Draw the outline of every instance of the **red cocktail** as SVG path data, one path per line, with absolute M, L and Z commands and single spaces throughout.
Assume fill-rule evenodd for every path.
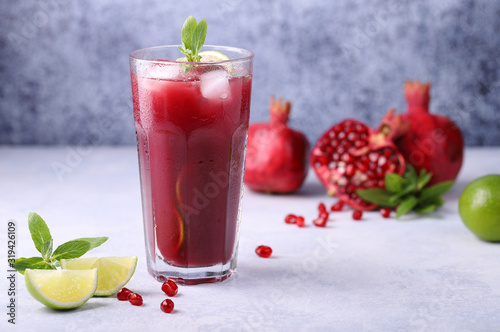
M 205 47 L 210 50 L 217 50 L 228 56 L 231 60 L 207 63 L 189 63 L 172 61 L 178 54 L 177 46 L 165 46 L 136 51 L 131 54 L 131 75 L 142 192 L 144 222 L 149 272 L 159 280 L 173 278 L 186 283 L 213 282 L 225 279 L 235 272 L 243 174 L 249 116 L 252 74 L 252 54 L 244 50 L 232 48 Z

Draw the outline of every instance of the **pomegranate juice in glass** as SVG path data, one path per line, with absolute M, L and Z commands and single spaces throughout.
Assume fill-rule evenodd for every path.
M 149 273 L 162 282 L 168 278 L 187 284 L 222 281 L 234 273 L 236 266 L 239 227 L 241 212 L 242 188 L 250 105 L 253 54 L 246 50 L 231 47 L 205 46 L 202 50 L 224 53 L 230 60 L 214 62 L 200 62 L 192 63 L 176 61 L 181 55 L 177 46 L 161 46 L 134 51 L 130 56 L 134 116 L 138 149 L 147 262 Z

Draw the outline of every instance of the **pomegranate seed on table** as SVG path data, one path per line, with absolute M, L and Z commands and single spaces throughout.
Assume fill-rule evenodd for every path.
M 320 216 L 321 217 L 317 217 L 319 218 L 313 220 L 314 225 L 318 227 L 325 227 L 327 222 L 328 218 L 324 218 Z
M 331 211 L 341 211 L 343 209 L 344 203 L 343 201 L 338 201 L 338 202 L 332 205 L 331 207 Z
M 325 211 L 323 213 L 322 211 L 319 215 L 319 219 L 320 218 L 328 220 L 329 216 L 329 213 Z
M 389 218 L 390 216 L 391 210 L 388 208 L 381 208 L 380 210 L 380 214 L 385 218 Z
M 305 220 L 302 216 L 298 216 L 296 220 L 296 223 L 298 227 L 304 227 L 305 225 Z
M 296 216 L 293 214 L 288 214 L 285 218 L 285 222 L 288 224 L 292 224 L 296 223 L 297 216 Z
M 326 208 L 325 204 L 321 202 L 321 204 L 320 202 L 318 206 L 318 210 L 321 214 L 321 212 L 326 212 Z
M 176 283 L 172 280 L 168 280 L 163 283 L 161 288 L 163 292 L 167 295 L 171 297 L 175 296 L 178 292 L 178 287 Z
M 133 292 L 128 289 L 124 287 L 117 293 L 117 299 L 121 301 L 127 301 L 128 299 L 129 294 L 130 294 Z
M 165 299 L 160 305 L 160 308 L 163 312 L 167 313 L 171 313 L 173 311 L 174 307 L 174 303 L 173 301 L 169 299 Z
M 270 257 L 272 253 L 272 249 L 269 246 L 261 245 L 257 247 L 255 251 L 258 256 L 264 258 L 268 258 Z
M 352 218 L 355 220 L 361 220 L 362 216 L 363 212 L 362 214 L 362 211 L 358 210 L 355 210 L 353 213 Z
M 128 297 L 128 301 L 133 305 L 138 306 L 142 306 L 143 302 L 142 296 L 136 293 L 130 293 Z

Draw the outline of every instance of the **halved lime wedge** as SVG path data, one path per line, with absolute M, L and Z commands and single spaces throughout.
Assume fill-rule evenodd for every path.
M 24 274 L 26 287 L 29 293 L 37 300 L 47 306 L 54 309 L 72 309 L 80 306 L 93 296 L 97 286 L 97 269 L 77 270 L 42 270 L 26 269 Z
M 105 296 L 113 294 L 120 290 L 130 279 L 135 271 L 137 260 L 137 256 L 127 256 L 123 257 L 101 257 L 79 258 L 66 260 L 62 258 L 61 263 L 62 269 L 77 270 L 84 270 L 93 268 L 97 268 L 98 282 L 94 296 Z

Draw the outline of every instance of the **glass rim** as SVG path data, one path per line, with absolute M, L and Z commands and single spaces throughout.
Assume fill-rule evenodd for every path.
M 203 52 L 203 48 L 208 48 L 219 51 L 224 54 L 224 50 L 231 52 L 237 52 L 242 53 L 242 56 L 231 59 L 218 61 L 202 62 L 183 62 L 175 60 L 165 59 L 146 59 L 143 57 L 137 56 L 138 53 L 151 50 L 168 49 L 178 49 L 179 45 L 163 45 L 159 46 L 155 46 L 138 49 L 134 51 L 129 54 L 129 58 L 132 60 L 151 62 L 165 63 L 176 64 L 191 64 L 204 65 L 219 64 L 252 60 L 254 56 L 252 52 L 246 49 L 242 48 L 228 46 L 210 45 L 204 45 L 200 51 Z

